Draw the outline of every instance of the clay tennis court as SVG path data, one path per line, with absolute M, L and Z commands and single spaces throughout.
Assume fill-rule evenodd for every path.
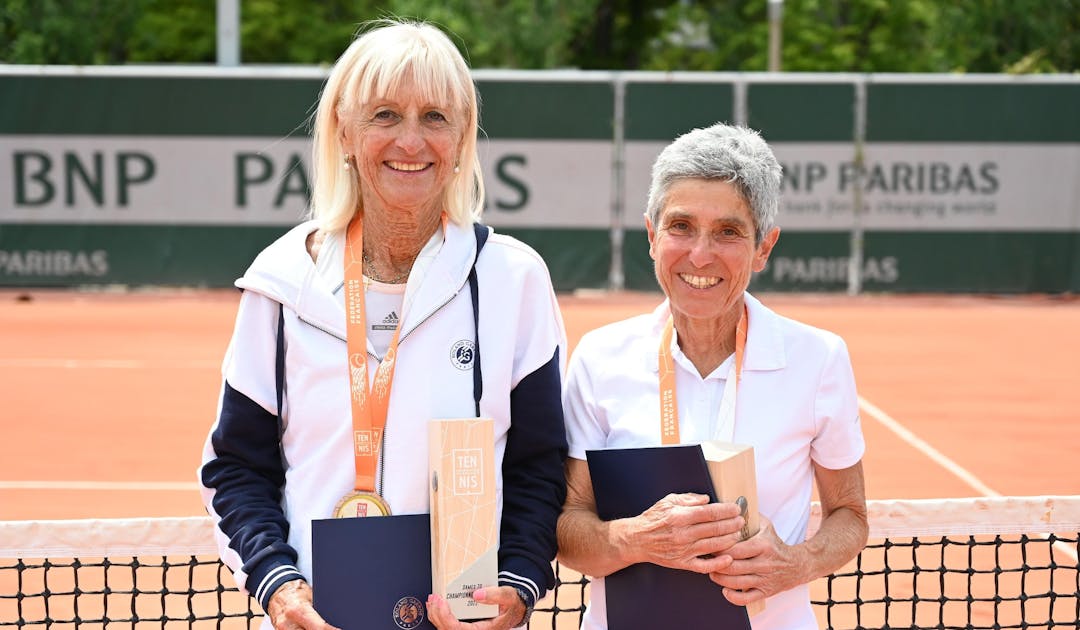
M 202 443 L 213 419 L 220 380 L 219 365 L 230 334 L 239 294 L 234 290 L 103 293 L 0 290 L 0 393 L 4 434 L 0 472 L 0 520 L 203 515 L 194 484 Z M 916 498 L 1003 495 L 1080 494 L 1075 458 L 1080 431 L 1080 300 L 1060 297 L 862 297 L 772 294 L 761 298 L 782 314 L 840 333 L 849 345 L 863 406 L 863 425 L 868 445 L 865 463 L 869 498 Z M 657 294 L 604 294 L 559 296 L 571 346 L 590 328 L 653 308 L 660 298 Z M 894 422 L 922 442 L 903 439 L 885 424 Z
M 0 463 L 0 520 L 134 517 L 203 515 L 194 480 L 202 444 L 214 415 L 220 379 L 218 367 L 230 334 L 239 294 L 235 291 L 76 292 L 0 290 L 0 399 L 3 403 L 3 445 Z M 759 297 L 780 313 L 840 333 L 849 345 L 862 401 L 862 420 L 868 448 L 865 462 L 869 499 L 1028 495 L 1080 494 L 1074 454 L 1080 435 L 1080 300 L 1068 297 L 848 296 L 768 294 Z M 659 294 L 597 294 L 559 296 L 571 346 L 589 329 L 654 307 Z

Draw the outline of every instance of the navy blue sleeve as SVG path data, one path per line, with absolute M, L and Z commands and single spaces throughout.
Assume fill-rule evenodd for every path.
M 551 360 L 521 380 L 510 394 L 511 422 L 502 466 L 503 482 L 503 503 L 499 550 L 500 584 L 523 588 L 533 596 L 532 605 L 556 584 L 552 564 L 557 550 L 556 523 L 566 497 L 565 463 L 567 446 L 561 401 L 561 386 L 559 352 L 557 347 Z
M 214 491 L 211 505 L 220 520 L 216 525 L 229 540 L 228 546 L 237 553 L 242 564 L 242 572 L 247 575 L 246 587 L 265 610 L 270 596 L 282 583 L 303 577 L 295 566 L 298 552 L 287 543 L 288 524 L 280 504 L 285 475 L 280 445 L 280 426 L 277 417 L 225 382 L 220 417 L 210 439 L 214 455 L 201 466 L 201 481 L 203 486 Z

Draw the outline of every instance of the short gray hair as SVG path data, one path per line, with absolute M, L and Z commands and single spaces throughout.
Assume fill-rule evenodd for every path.
M 720 180 L 733 184 L 750 207 L 755 225 L 755 242 L 760 243 L 763 237 L 772 229 L 778 209 L 782 169 L 771 149 L 759 133 L 749 128 L 718 123 L 706 128 L 698 128 L 680 136 L 665 148 L 654 162 L 648 200 L 647 215 L 653 226 L 657 226 L 672 184 L 685 179 Z

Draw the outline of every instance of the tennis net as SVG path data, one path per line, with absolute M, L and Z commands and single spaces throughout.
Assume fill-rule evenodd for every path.
M 842 570 L 811 584 L 812 601 L 822 628 L 1080 628 L 1080 566 L 1077 561 L 1080 526 L 1080 496 L 870 501 L 871 538 L 865 550 Z M 230 572 L 219 563 L 208 518 L 156 518 L 146 519 L 0 522 L 0 627 L 61 628 L 75 627 L 254 628 L 261 623 L 262 613 L 255 602 L 235 589 Z M 588 596 L 588 580 L 556 564 L 559 586 L 539 604 L 530 627 L 559 630 L 578 627 Z M 813 531 L 819 518 L 816 510 L 809 529 Z

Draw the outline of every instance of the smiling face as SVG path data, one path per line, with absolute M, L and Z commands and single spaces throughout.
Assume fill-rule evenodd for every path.
M 405 83 L 394 94 L 366 103 L 341 121 L 341 140 L 344 151 L 352 156 L 360 184 L 361 198 L 365 213 L 412 213 L 441 212 L 449 182 L 453 176 L 461 145 L 463 124 L 462 115 L 447 105 L 429 102 Z
M 759 243 L 755 243 L 755 228 L 750 207 L 734 185 L 722 180 L 685 179 L 674 182 L 668 190 L 665 206 L 660 210 L 657 226 L 647 219 L 650 255 L 655 262 L 655 271 L 658 282 L 669 299 L 676 326 L 681 318 L 719 322 L 737 310 L 753 273 L 762 270 L 779 236 L 779 228 L 772 228 Z

